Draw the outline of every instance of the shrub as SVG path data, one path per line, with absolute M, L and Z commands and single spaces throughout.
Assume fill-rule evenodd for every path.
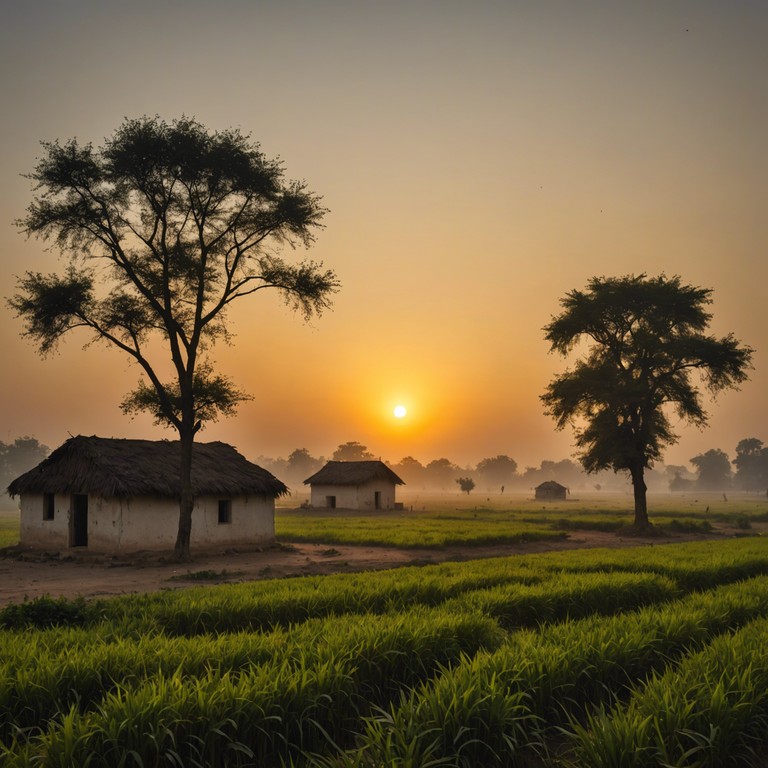
M 0 611 L 0 627 L 12 629 L 36 627 L 41 628 L 56 626 L 81 626 L 90 618 L 85 599 L 81 597 L 73 599 L 61 598 L 55 599 L 45 595 L 17 604 L 11 604 Z

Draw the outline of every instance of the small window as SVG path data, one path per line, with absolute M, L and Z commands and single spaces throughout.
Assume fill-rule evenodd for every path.
M 49 521 L 54 520 L 55 512 L 55 495 L 52 493 L 45 493 L 43 496 L 43 520 Z
M 224 499 L 218 501 L 218 524 L 228 524 L 232 522 L 232 502 L 228 499 Z

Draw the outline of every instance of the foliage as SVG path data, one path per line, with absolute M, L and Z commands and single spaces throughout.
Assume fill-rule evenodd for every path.
M 286 470 L 291 477 L 305 479 L 318 470 L 323 466 L 324 462 L 322 458 L 317 458 L 312 456 L 307 449 L 295 449 L 288 457 Z
M 35 438 L 26 436 L 17 438 L 11 443 L 0 442 L 0 491 L 4 492 L 8 484 L 14 479 L 43 461 L 49 453 L 49 448 L 41 443 Z
M 470 477 L 460 477 L 456 479 L 456 482 L 459 486 L 462 492 L 469 494 L 475 487 L 475 481 Z
M 740 441 L 736 447 L 736 456 L 733 462 L 737 469 L 735 480 L 737 487 L 750 491 L 765 491 L 768 487 L 768 447 L 764 447 L 763 442 L 756 438 L 747 438 Z
M 508 486 L 515 478 L 517 470 L 517 462 L 508 456 L 504 455 L 497 455 L 496 457 L 483 459 L 476 465 L 476 471 L 478 475 L 488 488 L 493 487 Z
M 728 490 L 731 486 L 731 466 L 730 461 L 726 453 L 719 449 L 711 449 L 690 459 L 690 462 L 697 468 L 698 474 L 695 485 L 698 489 L 711 491 L 720 490 Z
M 446 458 L 440 458 L 429 462 L 425 468 L 425 480 L 428 485 L 438 488 L 445 489 L 451 486 L 457 475 L 460 470 L 456 465 Z
M 75 598 L 71 600 L 64 597 L 60 598 L 55 598 L 45 595 L 17 604 L 11 604 L 0 610 L 0 627 L 11 629 L 17 629 L 29 627 L 43 628 L 60 625 L 67 626 L 78 626 L 85 623 L 91 617 L 84 598 Z
M 375 459 L 375 457 L 367 448 L 367 447 L 356 441 L 350 441 L 339 445 L 332 455 L 332 460 L 337 461 L 365 461 Z
M 713 395 L 745 381 L 753 350 L 740 344 L 732 334 L 721 338 L 705 335 L 711 319 L 707 306 L 712 303 L 711 290 L 683 284 L 679 277 L 638 275 L 619 278 L 591 278 L 585 291 L 571 290 L 560 302 L 564 310 L 543 329 L 552 351 L 567 356 L 584 337 L 591 346 L 574 368 L 554 378 L 541 398 L 547 413 L 554 418 L 558 429 L 573 425 L 580 462 L 589 473 L 604 469 L 629 472 L 635 493 L 635 523 L 639 528 L 648 525 L 644 472 L 661 458 L 664 447 L 677 441 L 666 408 L 672 408 L 678 417 L 701 427 L 708 420 L 691 373 L 697 372 L 707 390 Z
M 8 301 L 42 354 L 50 353 L 67 333 L 80 328 L 95 340 L 118 348 L 137 364 L 143 375 L 136 389 L 123 400 L 124 412 L 143 410 L 179 433 L 181 457 L 181 494 L 177 556 L 187 558 L 191 525 L 191 444 L 204 423 L 232 413 L 245 396 L 226 376 L 214 373 L 210 350 L 217 340 L 231 340 L 226 317 L 231 304 L 265 289 L 278 290 L 287 304 L 307 318 L 328 308 L 338 284 L 335 274 L 308 260 L 291 265 L 276 254 L 277 246 L 310 246 L 327 210 L 303 182 L 285 182 L 280 162 L 267 159 L 250 139 L 234 129 L 211 133 L 193 119 L 182 118 L 169 124 L 157 118 L 127 119 L 99 149 L 73 141 L 43 143 L 44 154 L 30 175 L 36 194 L 19 226 L 26 234 L 51 239 L 69 259 L 63 275 L 28 272 L 19 279 L 19 292 Z M 171 380 L 160 379 L 170 357 Z
M 404 482 L 408 487 L 413 488 L 423 487 L 425 478 L 425 468 L 418 460 L 411 456 L 406 456 L 396 464 L 390 466 L 393 470 Z

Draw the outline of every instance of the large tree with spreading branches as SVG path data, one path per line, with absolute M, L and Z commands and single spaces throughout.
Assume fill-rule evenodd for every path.
M 578 458 L 587 473 L 607 469 L 628 472 L 634 489 L 634 526 L 641 529 L 649 525 L 644 474 L 662 454 L 663 449 L 677 440 L 670 421 L 671 414 L 701 427 L 708 423 L 698 383 L 714 395 L 746 380 L 753 349 L 741 344 L 732 334 L 719 338 L 706 333 L 712 317 L 708 310 L 713 290 L 682 284 L 680 277 L 649 277 L 644 274 L 616 278 L 594 277 L 584 290 L 570 290 L 561 301 L 562 311 L 543 329 L 553 351 L 565 356 L 584 340 L 587 348 L 573 368 L 555 377 L 541 398 L 546 412 L 555 419 L 558 430 L 570 425 L 574 426 Z
M 43 153 L 29 177 L 34 183 L 33 201 L 18 225 L 25 234 L 52 240 L 67 260 L 62 274 L 27 273 L 18 279 L 18 293 L 8 301 L 24 323 L 24 334 L 37 343 L 42 354 L 50 353 L 64 336 L 77 329 L 126 353 L 143 371 L 137 388 L 122 401 L 123 412 L 148 411 L 156 421 L 178 431 L 181 466 L 179 482 L 180 515 L 175 552 L 178 559 L 189 559 L 193 499 L 191 475 L 193 440 L 204 423 L 232 413 L 245 396 L 226 376 L 215 372 L 209 351 L 217 340 L 228 340 L 227 311 L 231 304 L 266 289 L 277 289 L 288 304 L 307 319 L 329 307 L 339 285 L 335 273 L 310 260 L 288 262 L 279 255 L 280 246 L 310 246 L 327 210 L 303 182 L 286 181 L 281 162 L 267 158 L 250 138 L 234 128 L 212 133 L 194 119 L 183 118 L 168 123 L 158 118 L 128 119 L 98 148 L 75 141 L 43 143 Z M 162 372 L 171 358 L 172 374 L 164 381 Z

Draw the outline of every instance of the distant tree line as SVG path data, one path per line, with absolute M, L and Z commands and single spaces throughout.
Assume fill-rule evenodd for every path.
M 616 491 L 628 489 L 627 477 L 608 471 L 587 475 L 576 461 L 565 459 L 559 461 L 543 460 L 538 467 L 527 467 L 518 472 L 518 463 L 506 454 L 481 459 L 475 466 L 461 466 L 444 457 L 432 460 L 424 464 L 412 456 L 406 456 L 396 463 L 382 459 L 413 490 L 430 490 L 489 493 L 529 490 L 549 479 L 573 489 Z M 768 492 L 768 449 L 761 439 L 750 437 L 737 443 L 734 461 L 720 448 L 710 449 L 689 459 L 695 471 L 681 465 L 658 465 L 648 472 L 648 487 L 656 492 L 725 491 Z M 50 449 L 33 437 L 24 436 L 7 443 L 0 441 L 0 487 L 3 493 L 11 481 L 33 467 L 47 457 Z M 322 456 L 313 456 L 307 448 L 297 448 L 285 458 L 258 457 L 256 461 L 288 484 L 294 492 L 302 489 L 303 481 L 324 466 L 328 459 Z M 349 441 L 338 446 L 329 458 L 336 461 L 360 461 L 380 458 L 358 441 Z
M 735 457 L 732 462 L 727 453 L 718 448 L 714 448 L 691 458 L 690 461 L 697 471 L 693 476 L 682 467 L 668 467 L 667 471 L 672 471 L 669 487 L 673 491 L 697 490 L 708 491 L 725 491 L 730 489 L 751 492 L 768 493 L 768 449 L 760 439 L 753 437 L 742 439 L 736 446 Z
M 380 459 L 397 473 L 411 490 L 433 490 L 503 494 L 507 491 L 529 490 L 548 480 L 555 480 L 568 488 L 603 491 L 626 491 L 631 487 L 625 475 L 608 470 L 588 475 L 576 461 L 569 459 L 556 461 L 544 460 L 537 467 L 529 466 L 520 470 L 517 462 L 505 454 L 482 459 L 474 466 L 460 466 L 444 456 L 424 463 L 410 455 L 393 462 L 376 455 L 359 441 L 349 441 L 338 446 L 328 458 L 337 461 L 359 461 Z M 647 472 L 648 489 L 658 492 L 713 491 L 737 490 L 755 492 L 768 492 L 768 449 L 757 437 L 739 441 L 733 463 L 722 449 L 711 449 L 690 459 L 693 471 L 686 466 L 658 464 Z M 283 480 L 295 491 L 300 490 L 304 480 L 323 466 L 328 459 L 322 456 L 314 457 L 305 447 L 294 450 L 285 460 L 260 456 L 257 461 Z

